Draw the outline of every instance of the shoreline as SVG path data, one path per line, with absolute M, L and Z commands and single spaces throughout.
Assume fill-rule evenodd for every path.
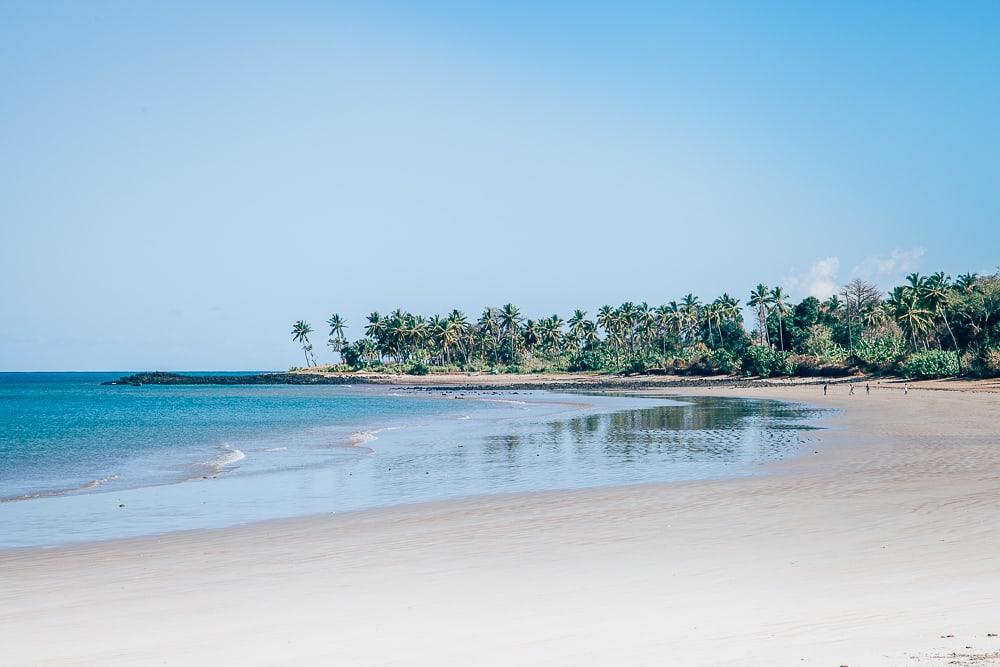
M 616 375 L 592 373 L 561 372 L 518 374 L 475 372 L 432 373 L 425 375 L 415 375 L 366 372 L 325 372 L 305 370 L 244 375 L 201 376 L 172 373 L 139 373 L 102 384 L 123 386 L 148 384 L 161 385 L 261 385 L 278 384 L 388 386 L 413 389 L 479 391 L 504 390 L 548 390 L 552 391 L 582 389 L 607 391 L 618 390 L 695 388 L 756 389 L 780 386 L 811 386 L 873 383 L 885 387 L 900 387 L 905 383 L 912 389 L 924 389 L 940 391 L 973 391 L 1000 392 L 1000 378 L 949 377 L 936 379 L 918 380 L 903 377 L 875 375 L 751 377 L 740 375 L 723 375 L 707 376 L 664 374 Z
M 607 418 L 618 412 L 651 408 L 667 402 L 634 397 L 563 394 L 537 390 L 510 393 L 464 391 L 426 395 L 380 387 L 379 392 L 401 402 L 451 403 L 443 412 L 411 413 L 404 422 L 379 418 L 338 425 L 336 437 L 316 447 L 299 447 L 315 460 L 307 465 L 301 463 L 301 450 L 288 464 L 270 463 L 262 452 L 284 451 L 287 447 L 254 448 L 253 443 L 230 440 L 211 449 L 211 458 L 200 457 L 180 474 L 159 481 L 96 489 L 90 484 L 61 491 L 46 490 L 0 503 L 0 525 L 10 525 L 10 533 L 0 535 L 0 550 L 46 548 L 142 536 L 155 537 L 193 529 L 216 529 L 270 520 L 329 514 L 471 496 L 545 489 L 550 485 L 533 472 L 509 481 L 503 467 L 510 457 L 489 454 L 489 440 L 517 433 L 519 438 L 543 437 L 550 426 L 585 417 Z M 386 457 L 370 462 L 367 456 L 345 459 L 338 452 L 369 454 L 384 446 Z M 571 476 L 554 486 L 575 487 L 573 468 L 556 466 L 551 471 Z M 522 453 L 520 460 L 539 469 L 536 459 Z M 434 479 L 446 486 L 436 492 L 426 484 Z M 233 466 L 208 469 L 208 462 L 221 466 L 220 456 Z M 432 444 L 443 438 L 458 447 Z M 372 441 L 389 434 L 383 446 Z M 454 401 L 477 404 L 467 407 Z M 488 465 L 477 474 L 477 465 Z
M 232 466 L 246 458 L 246 452 L 228 441 L 214 447 L 211 459 L 196 458 L 180 466 L 185 472 L 174 474 L 157 482 L 121 487 L 114 491 L 123 491 L 189 483 L 212 479 L 235 471 Z M 405 400 L 419 397 L 435 400 L 465 400 L 501 406 L 517 406 L 528 405 L 585 410 L 593 410 L 596 406 L 582 394 L 572 395 L 581 400 L 559 400 L 559 396 L 545 397 L 530 396 L 527 400 L 498 398 L 479 390 L 461 390 L 462 396 L 420 395 L 406 391 L 388 394 Z M 45 498 L 54 498 L 83 495 L 120 478 L 119 474 L 109 472 L 107 475 L 72 486 L 53 488 L 44 488 L 10 496 L 0 496 L 0 504 L 16 503 Z M 366 444 L 377 439 L 377 433 L 398 430 L 406 426 L 386 425 L 377 426 L 368 422 L 359 422 L 351 427 L 359 429 L 343 436 L 345 440 L 325 445 L 329 449 L 373 449 Z M 409 389 L 401 385 L 379 385 L 380 390 Z M 284 467 L 255 473 L 264 474 L 286 470 Z M 265 451 L 279 451 L 287 448 L 279 447 Z M 541 389 L 529 391 L 547 391 Z
M 284 517 L 259 519 L 230 526 L 189 528 L 147 535 L 98 539 L 47 545 L 16 547 L 0 547 L 0 565 L 5 555 L 38 551 L 46 553 L 77 549 L 90 550 L 118 544 L 156 542 L 177 537 L 205 535 L 235 531 L 264 529 L 270 525 L 280 529 L 283 524 L 326 522 L 332 517 L 376 516 L 396 510 L 419 512 L 421 508 L 436 510 L 466 503 L 472 506 L 497 502 L 541 501 L 544 497 L 557 497 L 569 494 L 675 486 L 720 483 L 771 475 L 780 474 L 780 466 L 807 455 L 807 445 L 801 444 L 793 454 L 773 460 L 754 463 L 760 473 L 726 475 L 714 477 L 660 481 L 641 481 L 568 488 L 487 492 L 435 500 L 425 500 Z M 454 399 L 492 402 L 556 406 L 587 411 L 592 415 L 611 415 L 621 409 L 597 410 L 595 404 L 582 402 L 543 400 L 509 402 L 504 400 L 469 396 Z M 375 450 L 370 443 L 377 441 L 380 433 L 404 430 L 406 426 L 389 426 L 352 433 L 350 443 L 333 445 L 338 448 Z M 840 411 L 835 411 L 830 416 L 813 417 L 796 424 L 811 433 L 829 430 Z M 630 396 L 641 399 L 669 399 L 681 402 L 690 395 L 688 391 L 656 394 L 636 389 Z M 767 397 L 745 396 L 754 400 L 771 400 L 789 405 L 822 410 L 822 406 L 804 401 Z M 192 477 L 140 488 L 151 488 L 202 481 L 203 477 Z M 567 391 L 570 396 L 586 399 L 586 394 L 574 394 Z M 823 448 L 822 441 L 808 446 Z M 731 397 L 718 394 L 701 393 L 708 396 Z M 561 422 L 561 417 L 548 423 Z M 554 416 L 542 415 L 547 420 Z M 265 472 L 252 475 L 270 474 Z
M 1000 598 L 1000 535 L 1000 448 L 994 447 L 1000 397 L 990 393 L 913 392 L 905 399 L 895 391 L 849 396 L 842 386 L 825 398 L 815 388 L 788 385 L 759 389 L 663 389 L 663 397 L 687 393 L 775 398 L 843 409 L 816 449 L 769 465 L 768 475 L 722 480 L 662 483 L 476 497 L 113 542 L 0 553 L 0 563 L 13 579 L 0 614 L 0 635 L 15 664 L 39 658 L 141 662 L 169 656 L 183 662 L 211 662 L 238 656 L 249 662 L 340 660 L 357 664 L 423 660 L 441 664 L 598 663 L 616 659 L 638 664 L 762 664 L 992 664 L 1000 659 L 1000 621 L 994 602 Z M 58 655 L 40 639 L 52 622 L 66 628 L 78 653 Z M 152 634 L 135 634 L 133 617 L 164 606 L 177 610 Z M 223 639 L 250 626 L 258 631 L 234 650 Z M 219 577 L 235 566 L 241 575 Z

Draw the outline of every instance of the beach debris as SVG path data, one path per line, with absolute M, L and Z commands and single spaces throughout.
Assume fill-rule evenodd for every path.
M 119 508 L 125 508 L 125 503 L 124 505 L 123 503 L 118 505 Z
M 986 637 L 998 637 L 998 634 L 996 633 L 987 633 Z
M 953 638 L 954 636 L 953 634 L 950 634 L 946 635 L 941 635 L 940 638 Z

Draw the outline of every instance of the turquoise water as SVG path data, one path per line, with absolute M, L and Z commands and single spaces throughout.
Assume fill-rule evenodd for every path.
M 812 439 L 810 420 L 819 413 L 809 408 L 768 401 L 700 397 L 673 401 L 632 396 L 579 395 L 545 392 L 431 392 L 379 387 L 313 386 L 184 387 L 180 386 L 101 386 L 119 374 L 0 374 L 0 547 L 36 546 L 234 525 L 265 519 L 309 515 L 485 494 L 753 475 L 762 463 L 787 456 Z
M 107 490 L 151 485 L 215 473 L 239 459 L 243 470 L 303 464 L 328 452 L 308 447 L 347 443 L 353 425 L 388 426 L 398 420 L 447 413 L 449 405 L 437 400 L 403 400 L 381 393 L 336 386 L 312 387 L 286 386 L 152 386 L 138 387 L 104 386 L 100 383 L 120 377 L 121 373 L 0 373 L 0 500 L 54 494 L 100 486 Z M 246 456 L 248 449 L 258 453 L 290 447 L 307 460 L 291 462 L 285 457 Z

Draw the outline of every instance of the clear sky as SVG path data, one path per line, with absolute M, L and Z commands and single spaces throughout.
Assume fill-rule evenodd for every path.
M 714 3 L 481 3 L 181 2 L 8 2 L 0 12 L 0 370 L 283 368 L 301 361 L 288 333 L 293 320 L 305 318 L 319 331 L 332 311 L 344 315 L 355 338 L 368 311 L 404 308 L 429 314 L 459 307 L 474 316 L 487 304 L 517 303 L 529 317 L 630 300 L 660 304 L 692 291 L 708 300 L 725 290 L 743 299 L 756 282 L 788 286 L 796 298 L 826 292 L 858 275 L 889 285 L 907 271 L 993 271 L 1000 255 L 1000 2 Z

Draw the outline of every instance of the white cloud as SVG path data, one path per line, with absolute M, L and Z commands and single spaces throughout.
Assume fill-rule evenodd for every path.
M 839 268 L 839 258 L 832 256 L 820 260 L 812 264 L 805 272 L 784 278 L 782 285 L 794 298 L 815 297 L 822 300 L 836 293 L 838 288 L 837 275 Z
M 899 280 L 907 274 L 917 270 L 926 251 L 923 247 L 914 247 L 909 249 L 899 248 L 893 249 L 887 257 L 869 256 L 853 269 L 852 275 L 881 284 L 889 284 Z

